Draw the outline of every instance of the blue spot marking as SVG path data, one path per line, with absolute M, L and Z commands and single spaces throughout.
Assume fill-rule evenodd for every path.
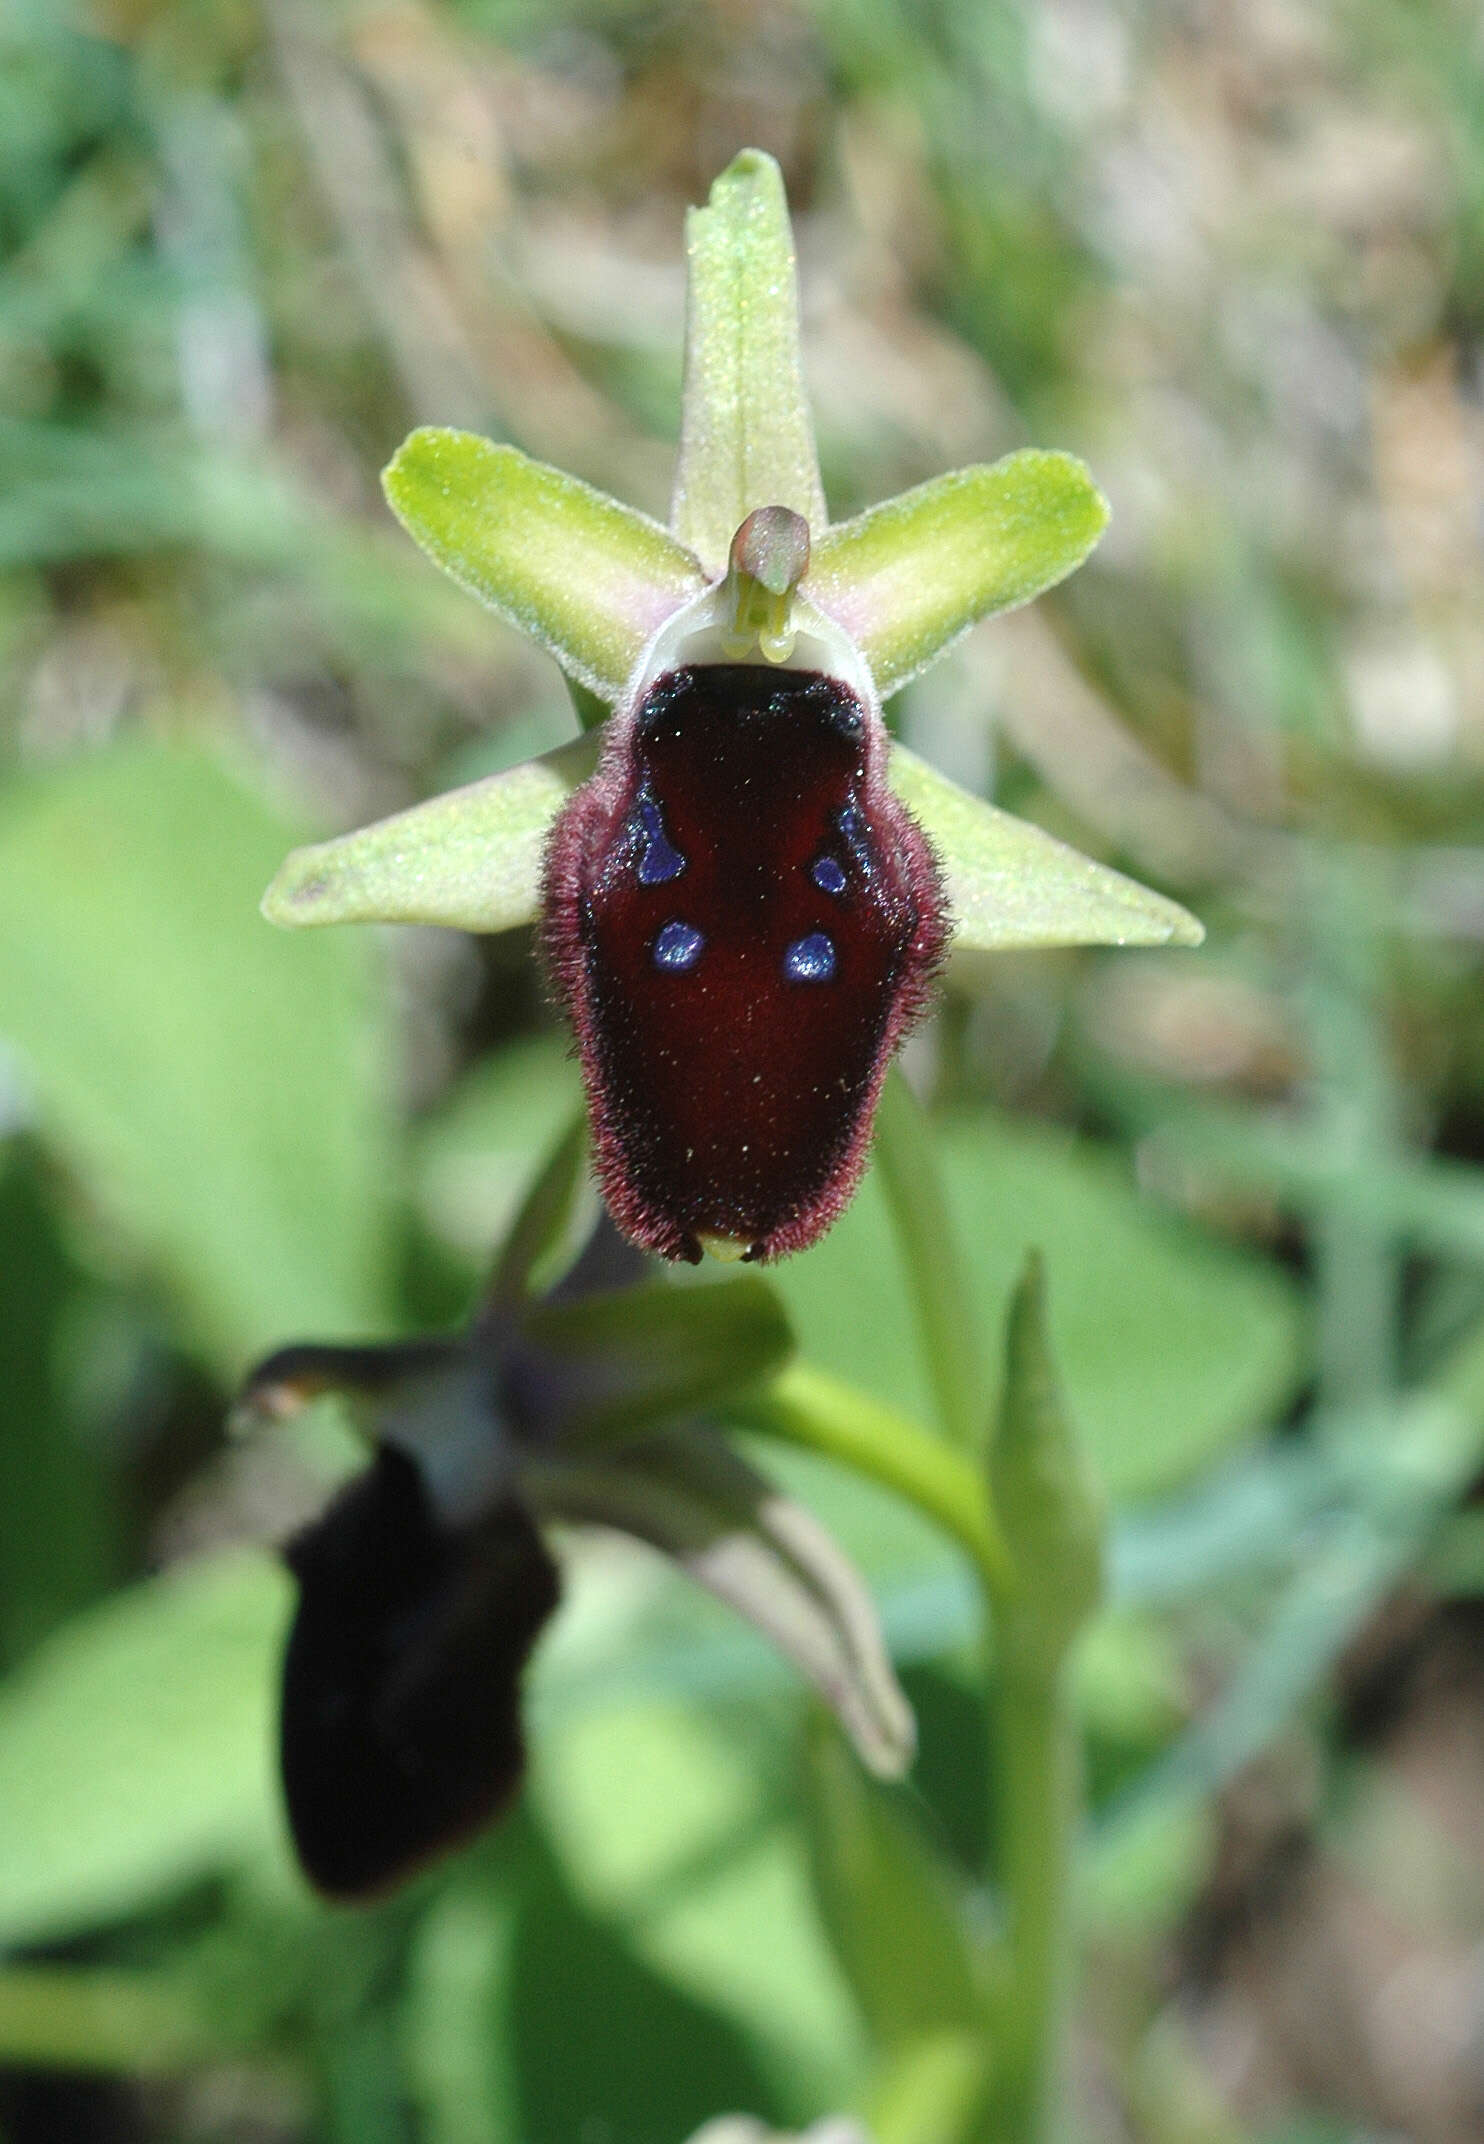
M 848 804 L 839 813 L 837 822 L 853 861 L 868 879 L 871 875 L 873 863 L 872 848 L 866 826 L 855 804 Z
M 694 925 L 673 919 L 664 925 L 655 938 L 652 949 L 652 960 L 659 969 L 674 972 L 685 972 L 696 964 L 704 948 L 704 935 Z
M 831 940 L 824 932 L 814 932 L 794 941 L 787 947 L 783 962 L 783 973 L 788 980 L 799 982 L 827 982 L 833 978 L 835 970 L 835 950 Z
M 830 895 L 839 896 L 845 891 L 847 882 L 843 867 L 834 856 L 823 855 L 813 863 L 811 875 L 816 886 Z
M 638 814 L 644 845 L 639 861 L 637 874 L 641 885 L 650 886 L 666 883 L 679 875 L 686 868 L 686 860 L 667 838 L 659 808 L 647 793 L 641 792 L 638 801 Z

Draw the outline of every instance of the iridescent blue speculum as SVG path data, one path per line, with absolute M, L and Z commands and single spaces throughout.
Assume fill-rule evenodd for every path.
M 875 1103 L 889 1058 L 925 1005 L 947 932 L 939 872 L 924 836 L 885 784 L 886 736 L 878 710 L 843 676 L 766 661 L 714 657 L 659 670 L 612 720 L 597 773 L 570 800 L 552 832 L 545 872 L 547 959 L 575 1029 L 590 1101 L 598 1174 L 613 1215 L 636 1242 L 664 1257 L 698 1260 L 706 1248 L 762 1260 L 814 1242 L 848 1201 L 863 1166 Z

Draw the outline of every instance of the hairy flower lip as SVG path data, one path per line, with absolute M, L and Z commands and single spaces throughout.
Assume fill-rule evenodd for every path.
M 888 737 L 864 665 L 855 665 L 845 636 L 830 635 L 827 671 L 799 666 L 812 641 L 801 632 L 787 665 L 724 659 L 638 673 L 635 692 L 606 726 L 600 764 L 555 820 L 542 872 L 543 952 L 556 991 L 574 1026 L 593 1128 L 595 1169 L 608 1207 L 628 1235 L 657 1256 L 697 1263 L 716 1237 L 729 1255 L 766 1263 L 807 1248 L 837 1220 L 863 1174 L 881 1081 L 902 1038 L 926 1009 L 947 942 L 943 878 L 928 840 L 887 784 Z M 635 860 L 635 814 L 653 813 L 656 828 L 673 807 L 687 829 L 661 884 L 647 886 Z M 688 917 L 697 973 L 657 980 L 643 948 L 672 905 Z M 784 954 L 818 941 L 829 958 L 822 981 L 788 980 Z M 810 874 L 810 861 L 835 862 L 839 880 L 826 892 Z M 865 690 L 840 675 L 840 649 Z M 672 645 L 695 647 L 689 627 Z

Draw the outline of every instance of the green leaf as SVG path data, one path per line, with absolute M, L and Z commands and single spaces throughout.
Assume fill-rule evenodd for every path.
M 504 2014 L 486 2015 L 485 2036 L 507 2060 L 506 2098 L 514 2118 L 497 2132 L 502 2144 L 563 2144 L 584 2138 L 606 2144 L 658 2144 L 687 2135 L 715 2106 L 768 2104 L 773 2098 L 746 2025 L 683 1972 L 676 1972 L 653 1942 L 654 1904 L 648 1900 L 636 1916 L 597 1913 L 527 1824 L 520 1826 L 532 1847 L 519 1871 L 517 1911 L 504 1981 L 490 1990 Z
M 998 1637 L 1005 1653 L 1049 1679 L 1079 1632 L 1095 1613 L 1103 1591 L 1104 1500 L 1079 1439 L 1069 1422 L 1053 1363 L 1047 1327 L 1042 1261 L 1033 1251 L 1011 1300 L 1007 1323 L 1005 1371 L 997 1430 L 988 1455 L 992 1499 L 1016 1564 L 1016 1584 L 1002 1608 Z
M 101 1308 L 63 1255 L 57 1229 L 44 1201 L 42 1158 L 26 1144 L 12 1140 L 0 1154 L 0 1266 L 5 1302 L 0 1321 L 0 1665 L 19 1658 L 69 1613 L 104 1592 L 124 1561 L 129 1525 L 118 1483 L 121 1456 L 84 1431 L 92 1425 L 66 1386 L 89 1336 L 78 1315 L 86 1304 L 96 1318 Z
M 1119 1157 L 1099 1144 L 986 1112 L 956 1116 L 936 1125 L 944 1182 L 973 1285 L 981 1329 L 999 1330 L 1028 1248 L 1040 1245 L 1058 1282 L 1049 1325 L 1067 1396 L 1100 1476 L 1120 1500 L 1148 1496 L 1187 1478 L 1235 1440 L 1263 1426 L 1289 1402 L 1300 1370 L 1302 1328 L 1298 1290 L 1274 1264 L 1163 1211 L 1135 1190 Z M 906 1301 L 878 1285 L 893 1256 L 890 1222 L 874 1168 L 851 1207 L 819 1245 L 769 1271 L 797 1332 L 802 1356 L 923 1421 L 930 1417 L 931 1396 Z
M 732 1705 L 717 1713 L 686 1696 L 600 1704 L 538 1724 L 532 1747 L 531 1798 L 549 1828 L 578 1898 L 600 1922 L 628 1931 L 635 1950 L 651 1968 L 738 2024 L 767 2067 L 772 2094 L 712 2099 L 708 2107 L 775 2105 L 770 2111 L 799 2121 L 845 2098 L 859 2074 L 861 2034 L 849 1995 L 818 1927 L 800 1828 L 770 1794 L 748 1713 Z M 535 1969 L 559 1963 L 548 1952 L 523 1959 L 531 2014 L 553 2010 L 540 1991 L 569 1978 L 536 1980 Z M 562 2047 L 570 2067 L 573 2028 L 569 2017 L 562 2024 Z
M 1217 1699 L 1115 1809 L 1108 1832 L 1115 1845 L 1153 1809 L 1194 1801 L 1217 1792 L 1292 1720 L 1378 1605 L 1413 1566 L 1424 1543 L 1478 1472 L 1484 1428 L 1478 1383 L 1484 1331 L 1475 1327 L 1431 1380 L 1390 1407 L 1383 1439 L 1369 1438 L 1352 1495 L 1327 1524 L 1311 1524 L 1299 1566 L 1273 1600 L 1266 1628 Z
M 1032 599 L 1070 574 L 1089 554 L 1107 525 L 1109 506 L 1084 464 L 1066 453 L 1027 449 L 989 465 L 975 465 L 931 480 L 827 531 L 816 542 L 806 590 L 843 625 L 865 654 L 883 699 L 917 675 L 974 622 Z
M 772 1286 L 759 1275 L 742 1275 L 702 1286 L 678 1287 L 666 1282 L 533 1306 L 522 1327 L 528 1342 L 554 1356 L 553 1375 L 571 1383 L 572 1411 L 564 1416 L 563 1440 L 587 1447 L 632 1433 L 635 1428 L 710 1408 L 777 1371 L 794 1349 L 788 1319 Z
M 813 429 L 802 376 L 794 254 L 782 177 L 777 163 L 762 151 L 747 149 L 713 183 L 707 207 L 689 211 L 686 228 L 689 269 L 683 415 L 670 526 L 715 578 L 725 569 L 732 537 L 748 514 L 759 507 L 784 506 L 803 516 L 817 538 L 826 521 Z
M 52 1942 L 156 1904 L 202 1876 L 273 1848 L 281 1833 L 271 1766 L 274 1661 L 287 1610 L 288 1581 L 267 1558 L 235 1555 L 201 1561 L 135 1587 L 71 1621 L 0 1688 L 0 1946 Z
M 263 929 L 255 912 L 257 888 L 286 840 L 282 822 L 210 760 L 131 744 L 15 786 L 0 804 L 0 910 L 12 921 L 0 938 L 0 1035 L 21 1054 L 44 1135 L 171 1287 L 195 1337 L 228 1372 L 291 1330 L 337 1333 L 374 1328 L 385 1316 L 391 1133 L 369 948 L 345 939 L 291 946 Z
M 338 839 L 295 850 L 285 861 L 262 899 L 262 913 L 277 926 L 303 928 L 350 922 L 430 923 L 477 932 L 495 932 L 531 923 L 538 914 L 544 844 L 552 821 L 569 795 L 594 770 L 600 739 L 590 733 L 522 765 L 443 795 Z
M 459 583 L 548 650 L 580 685 L 610 703 L 621 695 L 645 642 L 668 615 L 705 585 L 696 560 L 658 524 L 579 480 L 475 434 L 431 426 L 411 433 L 383 474 L 384 489 L 392 509 L 421 548 Z
M 956 950 L 1003 950 L 1087 944 L 1136 945 L 1199 945 L 1205 935 L 1202 925 L 1179 905 L 1083 855 L 1036 827 L 969 794 L 899 744 L 892 744 L 890 782 L 932 842 L 945 872 Z
M 985 1962 L 971 1946 L 963 1886 L 949 1865 L 928 1844 L 903 1799 L 866 1778 L 827 1720 L 818 1719 L 809 1735 L 805 1768 L 805 1803 L 816 1897 L 822 1921 L 875 2045 L 880 2049 L 941 2031 L 979 2025 L 984 2013 Z
M 1213 1101 L 1154 1083 L 1145 1072 L 1130 1080 L 1101 1063 L 1095 1070 L 1099 1098 L 1111 1102 L 1138 1137 L 1152 1135 L 1176 1163 L 1274 1193 L 1286 1208 L 1307 1220 L 1327 1214 L 1356 1229 L 1393 1233 L 1422 1253 L 1484 1266 L 1484 1179 L 1476 1166 L 1411 1150 L 1399 1157 L 1386 1151 L 1370 1153 L 1358 1167 L 1346 1124 L 1310 1116 L 1281 1117 L 1262 1107 Z

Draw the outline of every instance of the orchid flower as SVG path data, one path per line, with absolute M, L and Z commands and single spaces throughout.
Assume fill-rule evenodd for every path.
M 414 539 L 456 580 L 534 638 L 563 666 L 589 733 L 535 760 L 289 858 L 264 899 L 268 918 L 285 926 L 397 920 L 492 932 L 540 920 L 548 966 L 578 1038 L 601 1188 L 631 1239 L 669 1258 L 780 1256 L 815 1241 L 849 1199 L 864 1165 L 881 1082 L 948 949 L 1199 943 L 1201 928 L 1184 910 L 955 786 L 887 735 L 880 705 L 979 619 L 1029 600 L 1073 571 L 1101 536 L 1109 509 L 1080 460 L 1032 449 L 935 479 L 837 526 L 828 522 L 801 368 L 793 250 L 781 176 L 770 157 L 744 151 L 688 220 L 689 294 L 682 432 L 669 528 L 506 445 L 436 427 L 413 432 L 384 475 L 388 501 Z
M 366 1898 L 388 1888 L 501 1813 L 524 1771 L 519 1688 L 528 1657 L 559 1601 L 558 1567 L 542 1531 L 553 1522 L 607 1525 L 658 1549 L 749 1620 L 815 1684 L 874 1773 L 900 1777 L 914 1754 L 913 1718 L 894 1676 L 866 1585 L 824 1529 L 698 1418 L 774 1375 L 792 1349 L 778 1300 L 760 1277 L 741 1274 L 695 1290 L 642 1280 L 643 1260 L 604 1217 L 564 1281 L 542 1298 L 531 1285 L 563 1231 L 585 1155 L 581 1136 L 568 1136 L 539 1180 L 497 1266 L 487 1300 L 466 1333 L 363 1346 L 289 1345 L 252 1371 L 237 1409 L 239 1425 L 290 1417 L 318 1395 L 337 1394 L 372 1447 L 373 1460 L 285 1550 L 299 1593 L 282 1675 L 280 1756 L 290 1827 L 305 1874 L 331 1897 Z

